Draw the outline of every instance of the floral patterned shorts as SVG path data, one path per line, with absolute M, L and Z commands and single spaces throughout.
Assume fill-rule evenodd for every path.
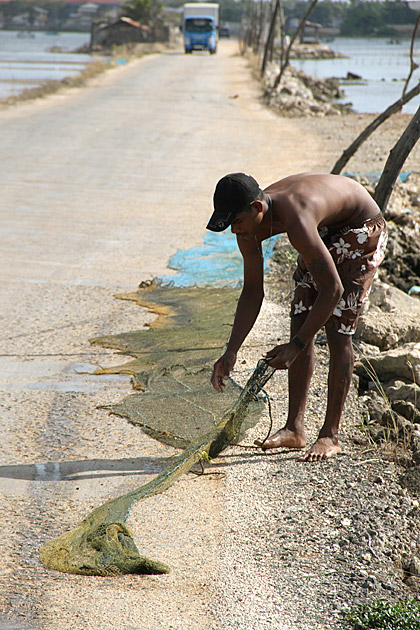
M 383 260 L 388 237 L 386 223 L 381 213 L 358 225 L 344 227 L 334 231 L 323 228 L 320 229 L 320 236 L 327 247 L 334 261 L 345 291 L 327 323 L 332 329 L 346 335 L 354 334 L 362 307 L 367 300 L 379 265 Z M 291 317 L 311 310 L 317 296 L 317 290 L 311 275 L 304 265 L 302 257 L 299 257 L 297 267 L 293 275 L 293 288 L 291 298 Z

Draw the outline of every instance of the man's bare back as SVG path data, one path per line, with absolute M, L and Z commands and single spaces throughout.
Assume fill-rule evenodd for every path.
M 289 225 L 295 217 L 296 211 L 303 218 L 314 221 L 317 227 L 340 228 L 344 226 L 357 224 L 378 214 L 378 206 L 364 187 L 350 178 L 328 174 L 304 173 L 287 177 L 269 186 L 263 190 L 272 199 L 273 219 L 273 234 L 284 231 L 284 224 Z

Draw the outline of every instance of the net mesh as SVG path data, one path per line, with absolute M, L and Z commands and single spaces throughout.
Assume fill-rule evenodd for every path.
M 127 573 L 165 573 L 169 571 L 168 565 L 140 555 L 132 535 L 126 524 L 132 505 L 136 502 L 164 491 L 200 460 L 209 457 L 214 458 L 228 445 L 237 442 L 249 426 L 256 424 L 264 407 L 264 398 L 259 393 L 274 371 L 264 359 L 260 361 L 244 388 L 229 379 L 224 394 L 217 393 L 210 384 L 211 364 L 220 353 L 221 340 L 227 337 L 226 322 L 231 322 L 238 295 L 237 290 L 163 287 L 157 286 L 122 298 L 131 299 L 164 316 L 157 319 L 149 329 L 93 340 L 97 344 L 109 346 L 135 358 L 127 364 L 98 371 L 103 372 L 133 372 L 135 387 L 142 391 L 129 396 L 110 408 L 112 412 L 125 417 L 151 436 L 184 450 L 172 459 L 166 468 L 148 483 L 122 496 L 113 499 L 96 508 L 74 529 L 45 544 L 41 549 L 41 562 L 50 568 L 66 572 L 95 575 L 113 575 Z

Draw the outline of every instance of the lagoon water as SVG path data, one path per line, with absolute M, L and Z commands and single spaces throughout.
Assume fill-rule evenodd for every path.
M 335 51 L 344 54 L 346 58 L 319 60 L 293 60 L 292 64 L 298 69 L 318 78 L 337 77 L 343 79 L 347 76 L 347 72 L 352 72 L 362 77 L 362 81 L 351 83 L 343 82 L 342 86 L 345 92 L 344 102 L 351 102 L 355 111 L 362 113 L 372 113 L 381 112 L 401 96 L 405 80 L 408 75 L 410 67 L 410 40 L 399 40 L 393 43 L 389 39 L 373 38 L 347 38 L 337 37 L 327 44 Z M 414 113 L 420 105 L 420 94 L 404 107 L 403 111 L 407 113 Z M 413 88 L 420 79 L 420 69 L 417 69 L 411 79 L 408 89 Z M 420 43 L 418 38 L 414 53 L 414 60 L 420 65 Z
M 60 80 L 68 76 L 77 75 L 92 59 L 91 55 L 75 53 L 74 51 L 90 41 L 90 33 L 71 33 L 67 32 L 57 33 L 10 31 L 0 30 L 0 98 L 4 98 L 21 93 L 24 89 L 38 86 L 47 80 Z

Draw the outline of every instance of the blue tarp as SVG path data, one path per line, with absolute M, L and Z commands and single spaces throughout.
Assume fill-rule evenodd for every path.
M 369 173 L 359 174 L 361 173 L 344 172 L 343 175 L 351 178 L 356 177 L 363 177 L 367 179 L 372 183 L 378 183 L 379 180 L 382 174 L 382 170 L 377 170 Z M 402 172 L 399 174 L 399 178 L 403 184 L 406 182 L 411 172 Z
M 236 238 L 230 231 L 220 233 L 206 232 L 202 244 L 187 250 L 178 249 L 176 253 L 170 258 L 168 266 L 179 271 L 176 275 L 163 277 L 161 281 L 171 283 L 177 286 L 204 286 L 235 287 L 241 284 L 243 277 L 243 268 L 242 257 L 238 248 Z M 271 257 L 276 236 L 263 242 L 264 266 L 266 272 L 268 268 L 267 260 Z

